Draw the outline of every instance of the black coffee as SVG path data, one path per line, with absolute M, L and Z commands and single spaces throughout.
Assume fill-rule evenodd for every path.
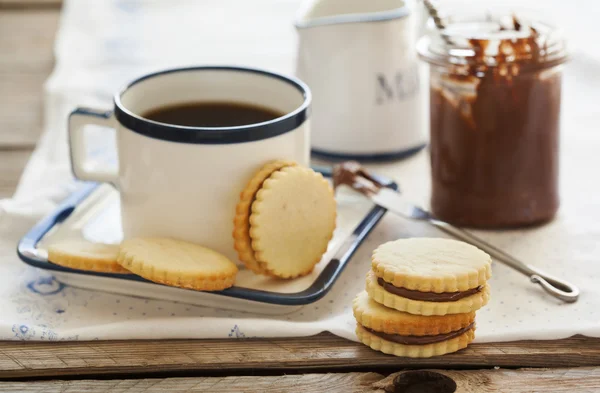
M 143 115 L 144 118 L 158 122 L 176 125 L 198 127 L 227 127 L 253 124 L 268 121 L 282 116 L 283 114 L 277 111 L 267 108 L 247 104 L 231 102 L 193 102 L 189 103 L 161 107 L 152 110 Z

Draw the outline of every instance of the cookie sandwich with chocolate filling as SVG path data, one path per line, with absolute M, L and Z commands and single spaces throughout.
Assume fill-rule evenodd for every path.
M 389 242 L 379 246 L 372 254 L 372 270 L 367 274 L 366 291 L 373 300 L 389 308 L 408 313 L 425 316 L 470 313 L 479 309 L 488 302 L 490 290 L 487 281 L 491 276 L 491 256 L 469 244 L 455 240 L 440 238 L 410 238 Z
M 357 324 L 356 333 L 359 340 L 372 349 L 397 356 L 414 357 L 430 357 L 454 352 L 464 348 L 474 339 L 475 323 L 475 312 L 437 316 L 429 316 L 415 315 L 388 308 L 370 298 L 364 290 L 353 300 L 353 311 Z

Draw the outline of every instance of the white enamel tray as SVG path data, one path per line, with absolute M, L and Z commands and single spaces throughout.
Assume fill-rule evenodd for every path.
M 47 245 L 57 241 L 72 238 L 84 238 L 91 241 L 110 243 L 119 243 L 122 237 L 120 220 L 118 192 L 108 184 L 83 183 L 80 189 L 68 197 L 57 210 L 41 221 L 26 234 L 18 245 L 18 254 L 24 262 L 35 267 L 48 270 L 60 281 L 68 285 L 102 291 L 141 297 L 168 300 L 198 305 L 268 314 L 283 314 L 292 312 L 323 297 L 329 291 L 357 248 L 387 211 L 366 199 L 349 191 L 337 193 L 338 211 L 337 227 L 327 252 L 311 274 L 297 279 L 283 280 L 257 275 L 241 266 L 234 287 L 219 292 L 204 292 L 178 288 L 153 283 L 133 274 L 98 273 L 67 268 L 50 263 L 47 259 Z M 319 169 L 326 176 L 330 175 L 328 171 Z M 387 182 L 392 189 L 397 186 L 391 182 Z

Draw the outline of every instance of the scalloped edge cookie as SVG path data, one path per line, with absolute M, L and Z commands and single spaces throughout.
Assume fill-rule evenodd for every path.
M 457 240 L 442 238 L 408 238 L 389 242 L 381 245 L 372 253 L 372 268 L 376 275 L 397 287 L 424 292 L 432 292 L 439 293 L 464 291 L 484 285 L 491 276 L 491 258 L 488 254 L 469 244 Z
M 48 261 L 61 266 L 81 270 L 108 273 L 119 273 L 126 274 L 130 272 L 121 266 L 117 261 L 119 246 L 117 245 L 90 242 L 82 239 L 65 241 L 49 245 L 48 250 Z
M 489 300 L 490 294 L 489 284 L 485 284 L 480 292 L 456 301 L 450 302 L 432 302 L 408 299 L 388 292 L 378 284 L 377 277 L 373 271 L 369 271 L 366 278 L 366 290 L 370 298 L 387 307 L 400 311 L 413 314 L 428 316 L 435 315 L 462 314 L 475 311 L 486 305 Z
M 119 249 L 118 260 L 119 264 L 133 273 L 153 282 L 171 286 L 202 291 L 214 291 L 221 290 L 231 287 L 234 283 L 238 269 L 236 265 L 226 257 L 215 251 L 193 243 L 167 238 L 134 238 L 123 241 Z
M 269 275 L 269 272 L 262 267 L 260 263 L 255 259 L 254 252 L 252 248 L 252 240 L 249 233 L 250 229 L 249 219 L 251 215 L 251 206 L 255 199 L 256 194 L 262 186 L 265 180 L 271 176 L 273 172 L 286 167 L 298 165 L 295 161 L 275 160 L 266 164 L 257 171 L 240 194 L 240 200 L 236 207 L 236 214 L 234 218 L 234 229 L 232 234 L 234 241 L 234 247 L 237 252 L 239 260 L 249 269 L 255 273 Z
M 252 205 L 252 213 L 250 217 L 250 235 L 255 258 L 263 268 L 273 275 L 283 278 L 292 278 L 305 275 L 311 272 L 327 250 L 328 245 L 333 236 L 336 224 L 336 203 L 332 188 L 322 175 L 309 168 L 294 166 L 281 168 L 265 180 Z
M 455 352 L 465 348 L 475 339 L 475 328 L 470 329 L 463 334 L 455 338 L 437 343 L 421 345 L 407 345 L 391 342 L 381 338 L 367 331 L 357 323 L 356 334 L 360 342 L 375 350 L 388 354 L 402 357 L 421 358 L 433 357 Z
M 475 312 L 459 314 L 450 314 L 442 316 L 427 316 L 410 314 L 386 307 L 370 298 L 367 292 L 363 291 L 357 295 L 353 301 L 353 313 L 356 320 L 360 325 L 373 330 L 391 334 L 423 336 L 428 335 L 435 335 L 448 333 L 462 329 L 475 322 Z

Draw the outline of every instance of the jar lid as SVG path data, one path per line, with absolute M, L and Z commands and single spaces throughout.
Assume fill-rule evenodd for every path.
M 543 68 L 562 63 L 567 60 L 567 56 L 564 39 L 560 30 L 549 24 L 512 14 L 468 13 L 462 13 L 444 18 L 445 29 L 439 30 L 430 21 L 427 34 L 418 41 L 417 49 L 421 58 L 430 63 L 444 66 L 449 65 L 457 65 L 495 67 L 510 64 L 518 64 L 522 67 Z

